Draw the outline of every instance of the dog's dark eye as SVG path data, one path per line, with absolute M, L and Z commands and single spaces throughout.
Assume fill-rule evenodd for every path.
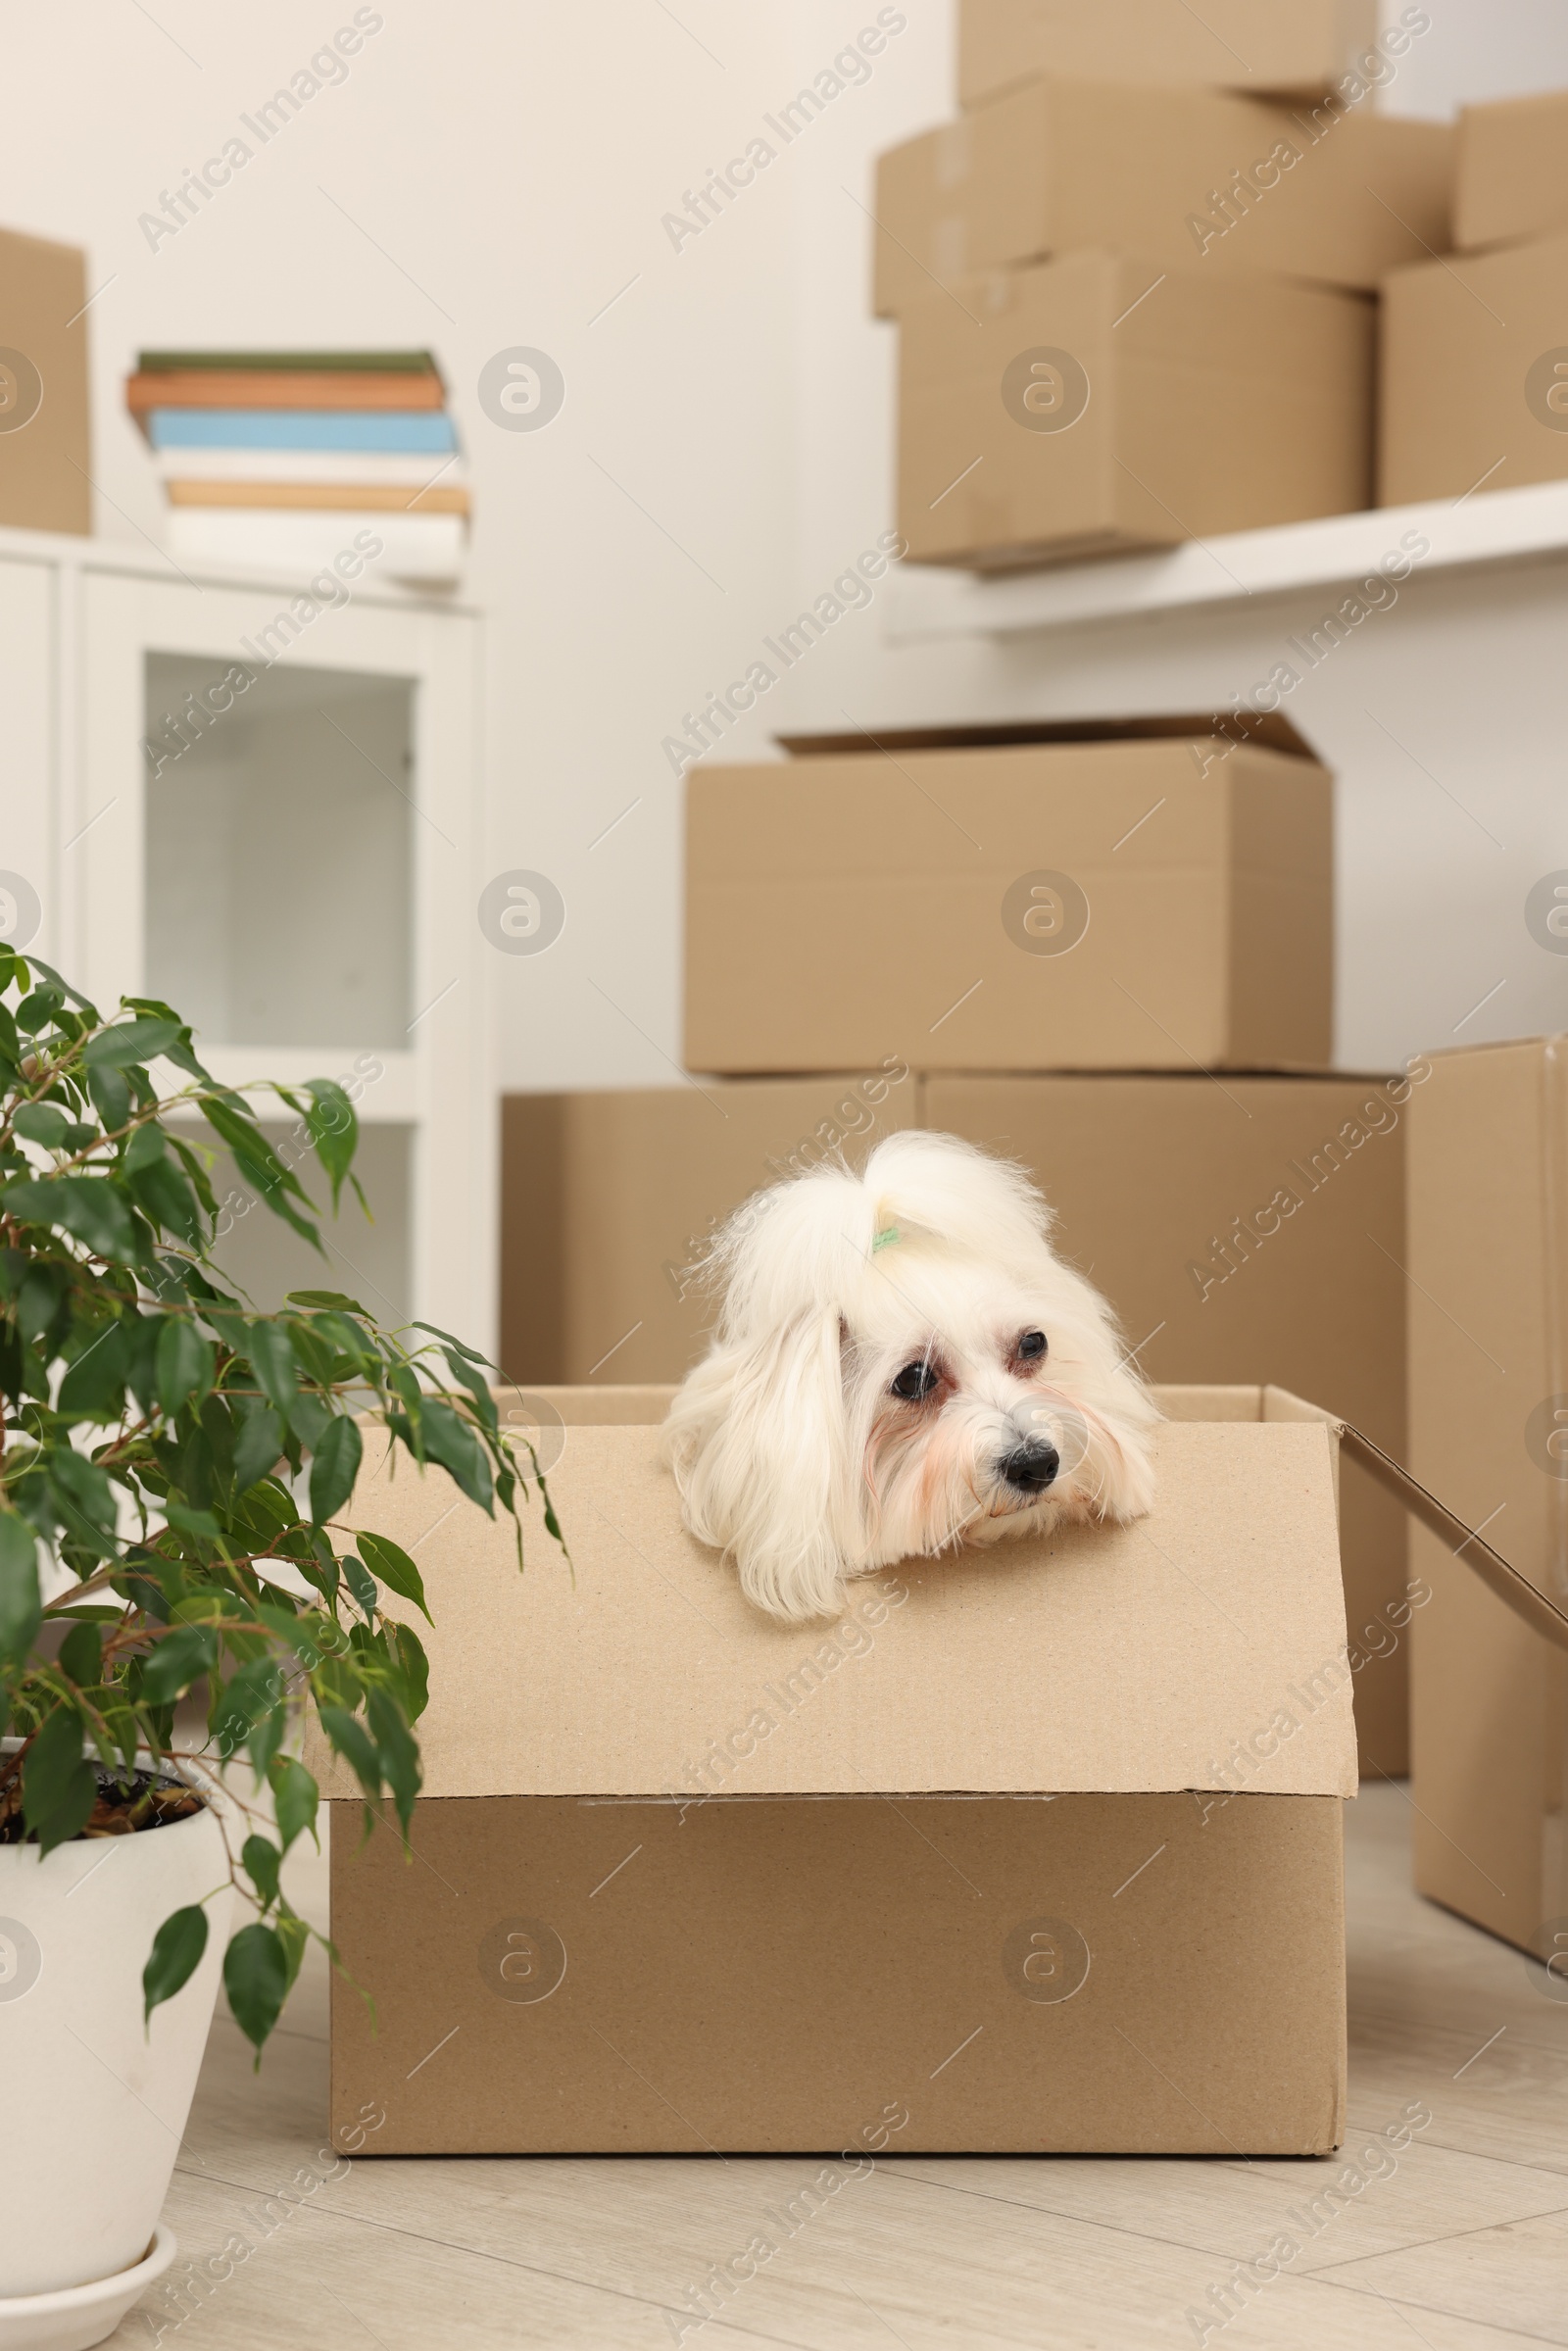
M 919 1401 L 928 1396 L 939 1384 L 940 1376 L 930 1363 L 922 1359 L 906 1364 L 891 1383 L 891 1393 L 903 1400 Z
M 1048 1350 L 1048 1342 L 1045 1334 L 1037 1329 L 1025 1332 L 1018 1341 L 1017 1349 L 1018 1356 L 1025 1360 L 1033 1360 L 1044 1356 Z

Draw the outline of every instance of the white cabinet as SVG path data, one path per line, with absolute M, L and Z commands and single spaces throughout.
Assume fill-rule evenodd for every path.
M 351 1087 L 362 1122 L 361 1170 L 375 1223 L 349 1202 L 324 1229 L 332 1271 L 247 1198 L 220 1158 L 218 1173 L 230 1200 L 220 1256 L 260 1301 L 306 1283 L 346 1288 L 388 1322 L 421 1317 L 492 1349 L 496 1308 L 496 1105 L 486 945 L 478 924 L 482 816 L 477 742 L 478 626 L 472 614 L 356 582 L 254 584 L 223 576 L 173 576 L 167 563 L 97 545 L 0 532 L 0 750 L 5 758 L 0 866 L 33 882 L 42 912 L 34 945 L 103 1007 L 128 993 L 164 997 L 192 1020 L 206 1064 L 233 1085 L 335 1076 Z M 282 1145 L 293 1122 L 286 1106 L 260 1093 L 251 1098 Z

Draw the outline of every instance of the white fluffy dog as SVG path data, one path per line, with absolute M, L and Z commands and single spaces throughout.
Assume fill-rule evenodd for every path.
M 1022 1171 L 953 1137 L 907 1131 L 881 1142 L 859 1172 L 828 1165 L 756 1195 L 719 1233 L 710 1265 L 723 1296 L 711 1348 L 674 1397 L 665 1442 L 691 1533 L 735 1559 L 748 1597 L 774 1615 L 795 1619 L 836 1612 L 843 1580 L 906 1558 L 1051 1528 L 1062 1520 L 1132 1519 L 1151 1507 L 1152 1400 L 1121 1349 L 1108 1306 L 1050 1247 L 1052 1212 Z

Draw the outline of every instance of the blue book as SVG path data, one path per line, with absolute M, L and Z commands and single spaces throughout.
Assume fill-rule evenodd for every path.
M 450 454 L 459 446 L 451 417 L 443 411 L 383 411 L 230 410 L 162 407 L 151 412 L 147 422 L 154 449 L 207 448 L 431 454 Z

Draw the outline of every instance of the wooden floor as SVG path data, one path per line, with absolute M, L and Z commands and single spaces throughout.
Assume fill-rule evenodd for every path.
M 326 2065 L 324 1981 L 306 1981 L 257 2078 L 234 2025 L 219 2017 L 167 2213 L 187 2260 L 253 2249 L 182 2318 L 157 2289 L 112 2339 L 244 2351 L 322 2347 L 625 2346 L 653 2351 L 692 2318 L 685 2289 L 756 2234 L 761 2207 L 791 2195 L 815 2167 L 801 2160 L 363 2160 L 320 2182 Z M 1348 1807 L 1351 2126 L 1379 2131 L 1416 2098 L 1432 2110 L 1431 2128 L 1208 2342 L 1240 2351 L 1500 2351 L 1533 2340 L 1568 2346 L 1568 2005 L 1548 1998 L 1519 1954 L 1417 1899 L 1408 1888 L 1406 1794 L 1384 1785 Z M 1288 2162 L 915 2158 L 880 2163 L 737 2291 L 724 2316 L 683 2336 L 710 2351 L 776 2343 L 822 2351 L 986 2351 L 993 2345 L 1094 2351 L 1198 2342 L 1190 2311 L 1260 2252 L 1336 2167 Z

